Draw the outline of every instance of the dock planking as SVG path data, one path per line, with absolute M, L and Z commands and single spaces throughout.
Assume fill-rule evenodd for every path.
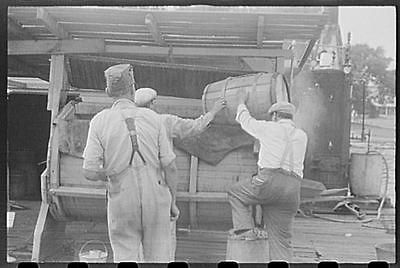
M 300 263 L 304 262 L 313 263 L 328 260 L 335 260 L 341 263 L 358 262 L 368 262 L 376 260 L 375 244 L 395 242 L 395 235 L 386 233 L 385 229 L 363 227 L 361 223 L 337 223 L 315 218 L 295 217 L 293 243 L 294 255 L 293 262 Z M 211 225 L 209 230 L 199 230 L 184 228 L 177 228 L 177 245 L 176 260 L 191 262 L 210 262 L 215 263 L 225 259 L 228 235 L 227 230 L 219 231 L 213 230 Z M 30 261 L 32 242 L 29 238 L 33 233 L 40 205 L 39 201 L 18 201 L 18 203 L 25 206 L 27 210 L 17 210 L 14 227 L 9 230 L 7 241 L 9 253 L 17 258 L 17 261 Z M 106 242 L 107 247 L 111 253 L 105 222 L 76 222 L 72 221 L 67 223 L 67 235 L 63 245 L 64 252 L 60 252 L 57 256 L 49 256 L 46 261 L 65 262 L 78 261 L 77 253 L 84 242 L 93 239 L 100 239 Z M 342 219 L 355 220 L 354 215 L 326 215 L 332 218 L 336 217 Z M 373 225 L 379 227 L 378 221 Z

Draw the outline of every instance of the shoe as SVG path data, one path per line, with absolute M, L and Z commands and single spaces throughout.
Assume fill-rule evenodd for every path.
M 266 239 L 268 238 L 268 234 L 266 230 L 262 228 L 256 227 L 253 229 L 255 234 L 256 234 L 257 239 Z
M 238 229 L 240 230 L 235 230 L 231 232 L 230 231 L 230 236 L 232 239 L 239 240 L 245 240 L 250 241 L 257 240 L 257 236 L 253 229 Z

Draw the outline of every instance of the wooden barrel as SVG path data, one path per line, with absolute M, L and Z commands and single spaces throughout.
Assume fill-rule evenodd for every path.
M 202 98 L 203 112 L 208 112 L 213 106 L 218 99 L 223 98 L 227 100 L 227 108 L 222 112 L 217 114 L 214 122 L 221 124 L 237 124 L 235 118 L 237 105 L 236 96 L 237 89 L 245 89 L 249 94 L 247 105 L 252 116 L 258 119 L 264 119 L 268 118 L 268 110 L 272 104 L 278 101 L 289 101 L 289 90 L 282 74 L 276 73 L 257 73 L 255 74 L 246 75 L 235 77 L 230 77 L 224 80 L 212 83 L 205 87 Z

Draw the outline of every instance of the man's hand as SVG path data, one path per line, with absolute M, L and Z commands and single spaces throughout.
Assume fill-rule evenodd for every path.
M 214 105 L 210 111 L 214 116 L 220 111 L 226 107 L 226 100 L 222 98 L 218 99 L 214 104 Z
M 107 178 L 106 173 L 104 169 L 98 170 L 96 171 L 83 168 L 83 173 L 84 177 L 88 180 L 95 181 L 107 181 Z
M 175 221 L 179 218 L 180 212 L 175 202 L 173 201 L 171 205 L 170 214 L 170 219 L 171 221 Z
M 248 98 L 248 92 L 244 89 L 238 89 L 236 95 L 236 97 L 238 104 L 245 104 L 247 102 Z

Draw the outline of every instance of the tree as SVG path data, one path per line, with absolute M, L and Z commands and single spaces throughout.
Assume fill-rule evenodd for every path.
M 395 72 L 392 70 L 386 70 L 393 59 L 389 57 L 385 57 L 385 52 L 382 47 L 378 47 L 375 49 L 370 47 L 366 44 L 358 44 L 351 47 L 350 52 L 350 58 L 352 66 L 353 84 L 352 101 L 353 107 L 358 113 L 362 113 L 363 92 L 363 83 L 367 84 L 370 80 L 377 84 L 379 91 L 379 99 L 383 99 L 384 95 L 394 96 L 395 92 Z M 373 107 L 369 104 L 368 108 L 373 109 Z

